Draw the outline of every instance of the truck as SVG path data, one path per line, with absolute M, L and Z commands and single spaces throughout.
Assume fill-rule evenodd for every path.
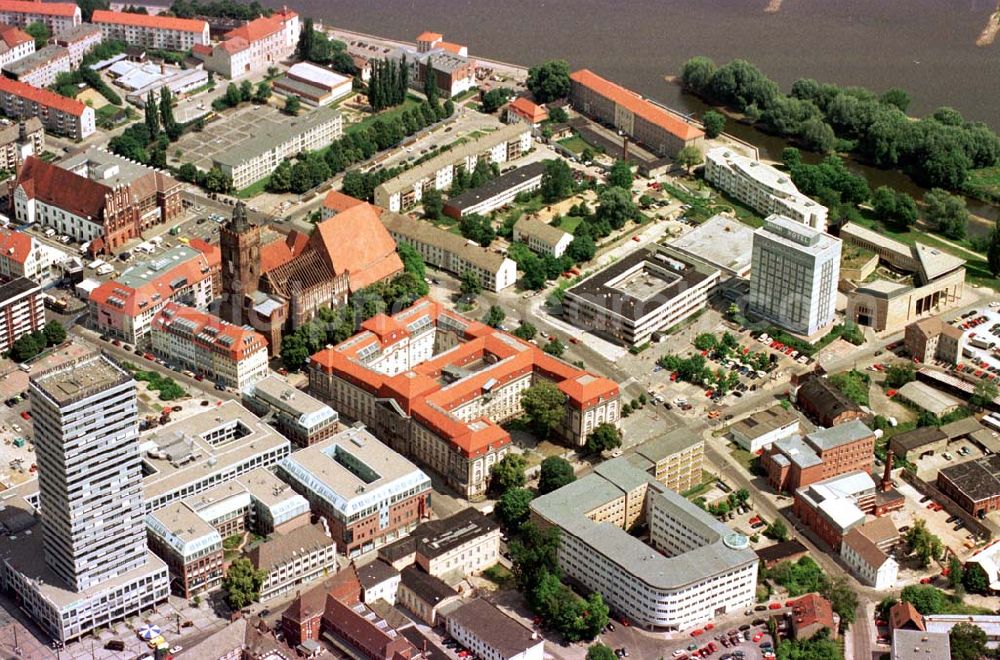
M 996 346 L 996 342 L 990 342 L 978 336 L 977 334 L 973 333 L 970 337 L 968 343 L 973 346 L 977 348 L 984 349 L 991 349 Z

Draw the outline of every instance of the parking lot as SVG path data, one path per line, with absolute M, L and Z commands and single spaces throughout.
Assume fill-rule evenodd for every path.
M 995 348 L 1000 345 L 1000 303 L 995 302 L 989 307 L 968 312 L 951 320 L 952 325 L 967 333 L 957 369 L 978 378 L 985 378 L 1000 382 L 1000 358 L 996 354 Z
M 944 545 L 954 552 L 959 557 L 964 559 L 973 553 L 974 544 L 970 533 L 964 528 L 954 529 L 957 521 L 947 522 L 951 517 L 947 510 L 936 511 L 928 507 L 932 504 L 932 499 L 922 503 L 923 496 L 905 481 L 897 480 L 897 490 L 906 497 L 903 509 L 891 513 L 891 518 L 902 536 L 918 519 L 924 520 L 929 531 L 939 537 Z M 926 570 L 913 570 L 907 567 L 904 561 L 900 561 L 900 581 L 913 580 L 929 573 L 938 573 L 939 569 L 934 565 Z

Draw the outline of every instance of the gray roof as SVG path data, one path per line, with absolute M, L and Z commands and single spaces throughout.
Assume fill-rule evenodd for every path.
M 555 246 L 569 234 L 563 230 L 553 226 L 533 215 L 526 215 L 517 220 L 514 226 L 514 231 L 518 234 L 526 235 L 535 239 L 549 246 Z
M 235 167 L 283 144 L 295 137 L 328 122 L 337 120 L 340 115 L 338 110 L 327 108 L 319 108 L 302 116 L 283 119 L 280 123 L 275 121 L 260 122 L 253 137 L 238 144 L 215 156 L 214 159 L 217 164 Z
M 445 207 L 450 207 L 461 210 L 475 205 L 504 193 L 508 190 L 533 179 L 540 179 L 545 170 L 546 164 L 542 161 L 537 161 L 501 175 L 476 188 L 467 190 L 451 198 L 446 202 Z
M 41 393 L 45 395 L 58 405 L 63 405 L 120 384 L 132 381 L 132 377 L 108 357 L 99 353 L 91 352 L 76 360 L 59 365 L 30 378 L 32 385 Z
M 440 579 L 425 572 L 416 566 L 410 565 L 401 572 L 401 584 L 418 596 L 423 601 L 431 605 L 435 606 L 442 601 L 457 595 L 457 592 Z
M 543 644 L 542 638 L 482 598 L 477 598 L 449 612 L 447 616 L 477 637 L 488 646 L 499 652 L 503 657 L 508 658 L 515 656 L 530 648 Z
M 780 452 L 785 457 L 789 460 L 796 463 L 800 468 L 806 468 L 822 464 L 822 459 L 817 455 L 812 446 L 803 441 L 802 437 L 798 435 L 794 435 L 789 437 L 780 439 L 774 442 L 772 447 Z M 778 458 L 779 454 L 773 457 Z
M 516 124 L 505 125 L 497 130 L 479 138 L 463 143 L 424 162 L 379 185 L 386 195 L 391 195 L 402 190 L 412 188 L 414 184 L 433 175 L 439 170 L 447 166 L 462 162 L 468 157 L 477 156 L 499 144 L 511 141 L 526 133 L 530 133 L 531 128 L 521 122 Z
M 399 572 L 390 564 L 380 559 L 377 559 L 366 564 L 356 567 L 358 579 L 363 588 L 368 589 L 374 587 L 394 578 L 399 577 Z
M 686 427 L 682 426 L 667 433 L 651 439 L 643 443 L 636 448 L 636 453 L 654 463 L 658 462 L 673 455 L 684 451 L 697 444 L 703 443 L 703 438 L 697 433 Z
M 916 630 L 896 629 L 893 633 L 891 660 L 934 660 L 951 657 L 950 640 L 949 635 L 943 632 L 935 633 Z
M 668 489 L 640 469 L 630 465 L 626 459 L 615 459 L 600 466 L 592 473 L 562 488 L 534 500 L 530 506 L 536 514 L 561 528 L 564 534 L 572 534 L 626 572 L 656 589 L 672 590 L 756 561 L 756 555 L 740 536 L 685 498 Z M 587 513 L 625 495 L 623 488 L 634 489 L 644 481 L 648 487 L 646 498 L 652 498 L 652 505 L 664 508 L 681 521 L 682 525 L 706 540 L 705 544 L 689 552 L 671 557 L 664 556 L 624 530 L 609 523 L 598 523 L 588 517 Z
M 11 73 L 16 77 L 22 76 L 59 59 L 69 57 L 69 51 L 64 47 L 56 45 L 49 45 L 29 55 L 4 66 L 3 71 Z
M 750 268 L 752 254 L 753 228 L 727 216 L 716 215 L 698 226 L 670 242 L 672 246 L 700 258 L 721 269 L 738 274 Z
M 39 293 L 41 292 L 40 286 L 36 283 L 28 278 L 20 277 L 0 284 L 0 304 L 4 304 L 13 299 L 35 290 Z
M 994 498 L 1000 495 L 1000 455 L 994 454 L 943 468 L 938 472 L 938 478 L 947 480 L 974 502 L 978 502 Z
M 99 26 L 88 23 L 83 23 L 64 30 L 53 36 L 57 42 L 74 42 L 96 34 L 101 34 L 102 30 Z
M 460 236 L 439 228 L 429 222 L 419 220 L 400 214 L 385 210 L 381 215 L 381 220 L 390 233 L 399 235 L 416 242 L 434 246 L 448 253 L 459 255 L 462 259 L 479 267 L 488 272 L 495 273 L 499 271 L 506 257 L 481 246 Z
M 807 439 L 810 445 L 821 451 L 824 451 L 870 437 L 874 434 L 862 421 L 853 420 L 827 429 L 821 429 L 807 435 Z
M 755 439 L 798 420 L 797 414 L 791 410 L 786 410 L 782 405 L 776 405 L 739 420 L 731 426 L 731 431 L 739 433 L 748 438 Z

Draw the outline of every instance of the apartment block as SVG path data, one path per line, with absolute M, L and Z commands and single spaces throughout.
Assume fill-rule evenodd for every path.
M 24 232 L 0 228 L 0 277 L 10 280 L 26 278 L 40 285 L 48 284 L 51 279 L 51 258 L 49 252 L 38 239 Z
M 539 190 L 545 169 L 545 162 L 534 162 L 502 174 L 479 187 L 467 190 L 445 201 L 443 210 L 446 215 L 459 219 L 467 215 L 475 214 L 486 215 L 513 202 L 519 194 Z
M 705 153 L 705 178 L 709 183 L 765 216 L 778 214 L 822 232 L 826 232 L 828 209 L 799 191 L 786 173 L 755 159 L 747 157 L 726 147 L 717 147 Z
M 488 164 L 502 164 L 519 158 L 532 148 L 532 137 L 530 127 L 520 124 L 504 126 L 492 132 L 460 145 L 428 160 L 377 186 L 374 193 L 375 204 L 394 212 L 401 212 L 419 204 L 424 191 L 429 189 L 444 190 L 450 188 L 456 169 L 462 167 L 467 172 L 472 172 L 478 162 L 484 161 Z
M 0 67 L 5 67 L 35 52 L 34 38 L 16 26 L 0 23 Z
M 513 228 L 513 239 L 527 244 L 532 251 L 542 254 L 548 254 L 558 258 L 563 255 L 573 239 L 573 235 L 547 223 L 532 215 L 525 215 L 516 221 Z
M 950 365 L 956 365 L 961 358 L 963 331 L 938 317 L 930 317 L 908 324 L 905 329 L 904 336 L 904 344 L 909 355 L 914 359 L 924 363 L 940 360 Z
M 327 440 L 298 451 L 284 459 L 278 467 L 279 475 L 310 502 L 315 513 L 323 517 L 344 554 L 353 558 L 407 535 L 430 513 L 431 479 L 412 463 L 393 451 L 362 427 L 350 427 Z
M 69 49 L 52 44 L 3 67 L 3 75 L 11 79 L 39 88 L 47 88 L 54 84 L 59 73 L 68 73 L 72 67 Z
M 169 301 L 153 318 L 151 324 L 151 345 L 154 353 L 168 362 L 201 375 L 218 384 L 242 391 L 267 377 L 269 372 L 267 340 L 260 333 L 230 324 L 208 313 Z
M 80 140 L 96 132 L 96 120 L 94 110 L 83 103 L 34 86 L 4 77 L 0 77 L 0 109 L 7 117 L 18 119 L 39 118 L 48 132 Z M 31 2 L 39 6 L 48 6 Z
M 44 308 L 41 288 L 36 282 L 23 277 L 0 283 L 0 351 L 7 351 L 15 341 L 26 334 L 43 329 L 45 325 Z
M 834 321 L 842 244 L 839 239 L 780 215 L 770 215 L 754 234 L 748 310 L 752 314 L 768 320 L 793 333 L 805 336 L 813 336 Z
M 115 40 L 145 48 L 178 51 L 189 51 L 196 45 L 208 46 L 210 42 L 209 26 L 207 21 L 104 10 L 93 11 L 91 23 L 99 27 L 105 40 Z
M 381 221 L 397 244 L 409 244 L 420 254 L 426 264 L 449 272 L 461 277 L 470 272 L 478 277 L 484 290 L 498 292 L 515 284 L 517 279 L 517 265 L 513 260 L 425 221 L 390 211 L 381 214 Z
M 51 34 L 58 34 L 82 23 L 81 9 L 74 3 L 52 2 L 41 2 L 34 0 L 3 0 L 0 4 L 0 22 L 23 28 L 35 22 L 41 22 L 48 28 Z
M 101 29 L 97 26 L 89 24 L 82 24 L 56 34 L 50 41 L 54 44 L 64 48 L 68 51 L 72 70 L 79 68 L 85 55 L 91 50 L 102 43 L 103 37 Z

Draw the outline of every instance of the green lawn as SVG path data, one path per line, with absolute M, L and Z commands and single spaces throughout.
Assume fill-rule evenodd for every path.
M 992 167 L 972 170 L 968 173 L 968 177 L 964 187 L 964 191 L 971 196 L 992 203 L 1000 203 L 1000 165 Z
M 743 466 L 746 471 L 752 473 L 753 471 L 752 466 L 755 458 L 756 458 L 754 454 L 736 444 L 731 444 L 730 454 Z
M 558 228 L 568 233 L 573 234 L 578 225 L 582 222 L 582 218 L 575 216 L 563 216 L 560 224 Z
M 589 147 L 589 144 L 578 135 L 574 135 L 558 141 L 558 143 L 576 154 L 582 153 L 585 149 Z
M 345 129 L 345 133 L 352 134 L 362 130 L 369 126 L 377 119 L 389 120 L 394 117 L 401 116 L 404 111 L 420 106 L 421 100 L 417 96 L 408 95 L 404 103 L 385 110 L 380 113 L 367 117 L 361 121 L 348 125 Z
M 245 199 L 254 197 L 264 192 L 269 181 L 270 177 L 268 176 L 235 193 L 236 198 Z

